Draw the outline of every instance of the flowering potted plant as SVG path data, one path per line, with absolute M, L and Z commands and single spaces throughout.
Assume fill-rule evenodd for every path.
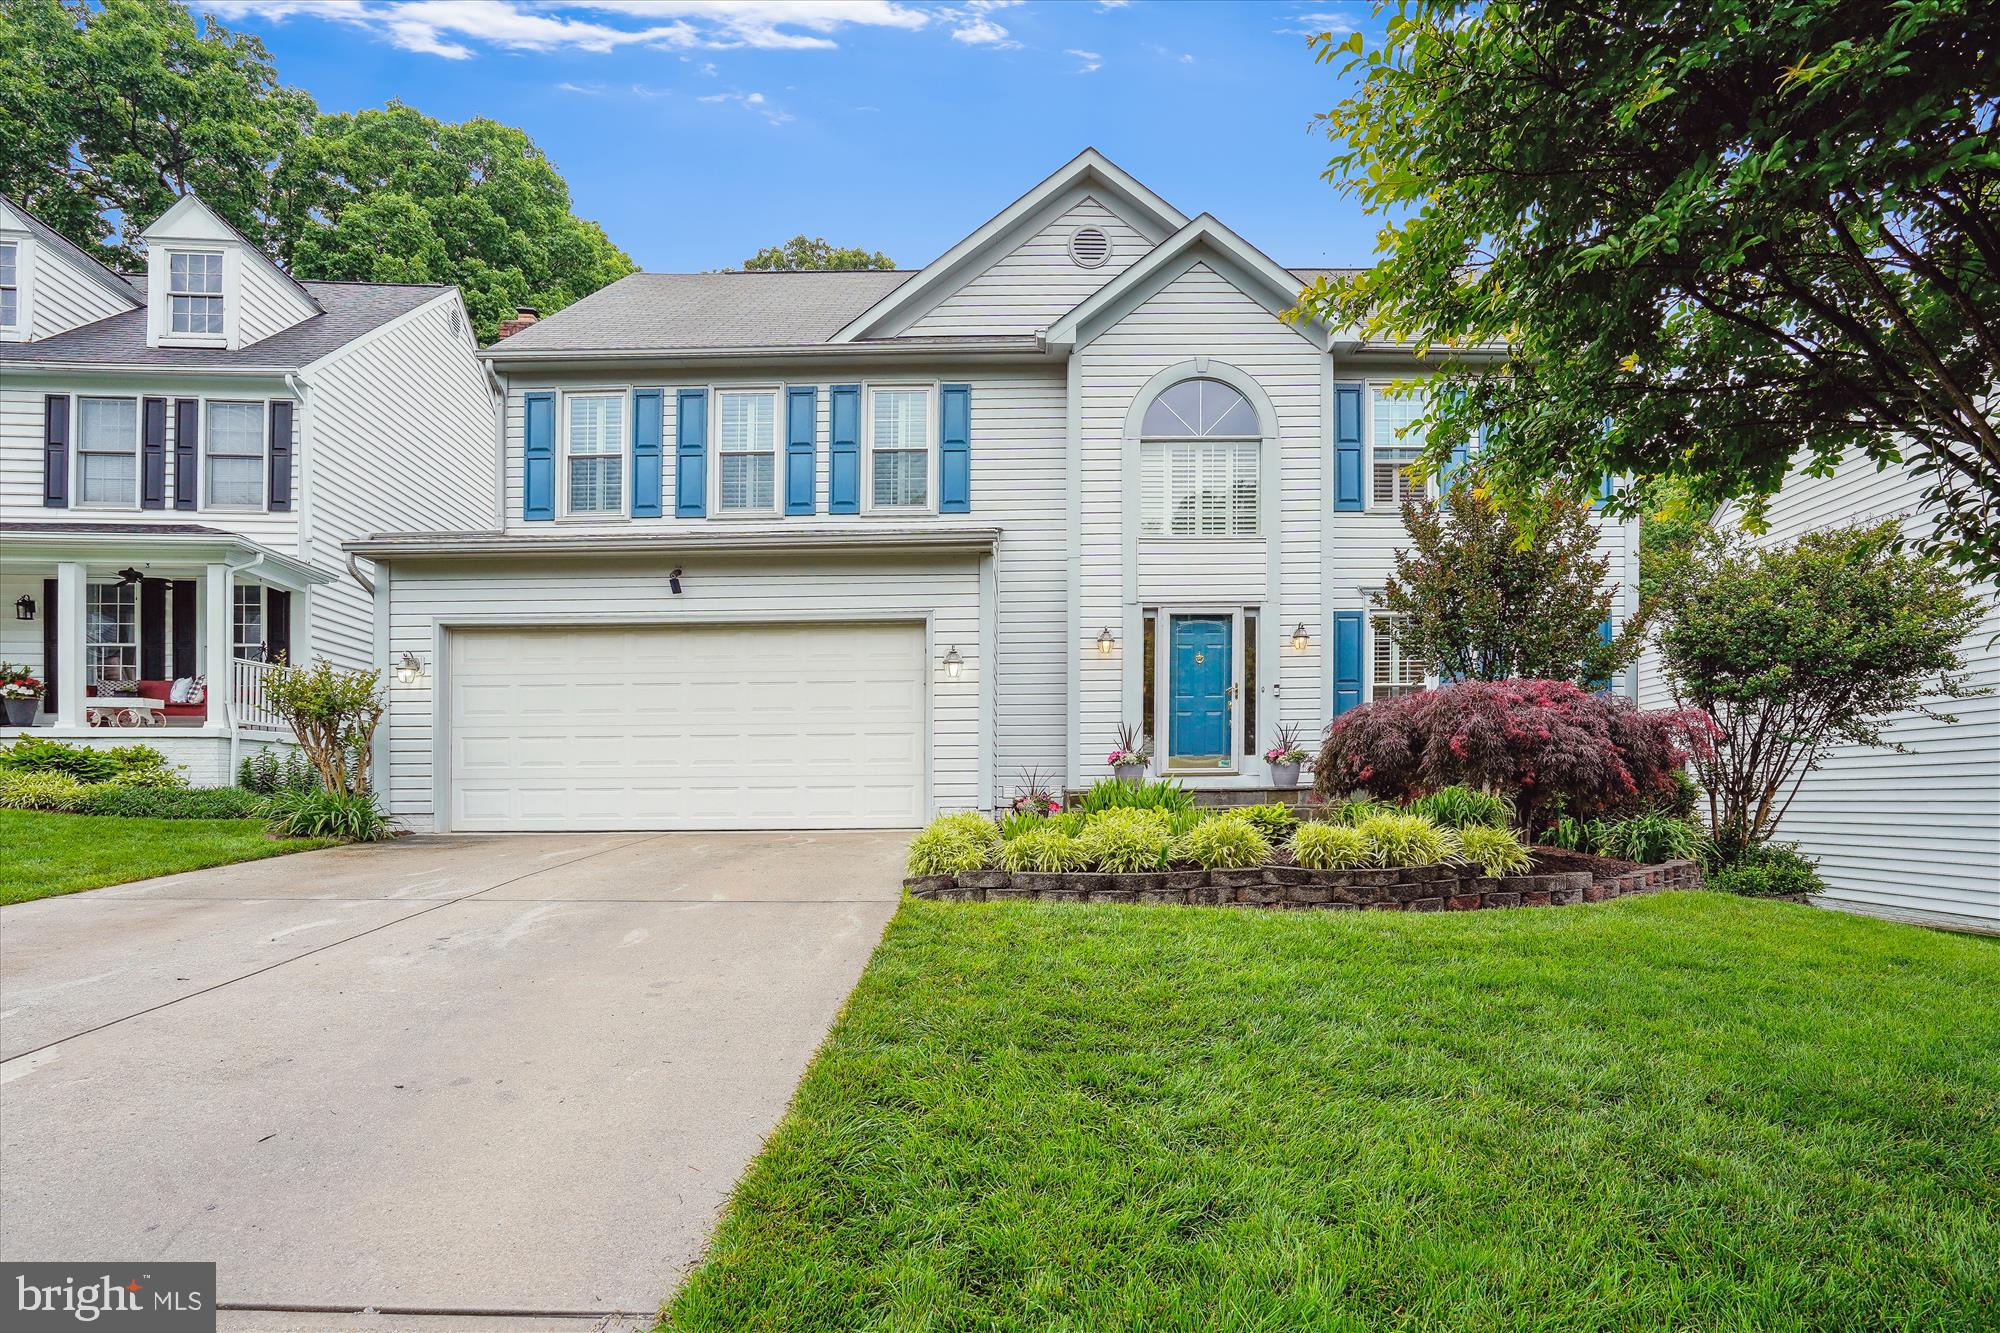
M 1264 757 L 1268 766 L 1271 786 L 1281 788 L 1291 788 L 1297 785 L 1301 768 L 1309 756 L 1300 743 L 1300 727 L 1296 724 L 1284 724 L 1277 727 L 1273 746 L 1265 752 Z
M 1046 778 L 1036 769 L 1023 770 L 1021 786 L 1011 800 L 1011 809 L 1016 812 L 1032 812 L 1039 815 L 1051 815 L 1060 813 L 1063 802 L 1052 792 L 1050 779 Z
M 1106 761 L 1113 769 L 1115 777 L 1121 781 L 1142 782 L 1150 757 L 1149 742 L 1136 728 L 1126 724 L 1120 724 L 1116 746 L 1107 757 Z
M 4 700 L 6 721 L 11 726 L 29 726 L 33 723 L 43 691 L 43 684 L 26 666 L 0 662 L 0 700 Z

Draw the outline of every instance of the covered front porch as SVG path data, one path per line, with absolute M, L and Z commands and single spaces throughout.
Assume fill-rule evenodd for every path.
M 0 609 L 6 616 L 0 636 L 0 659 L 25 664 L 44 682 L 44 694 L 32 720 L 0 727 L 0 738 L 22 734 L 111 740 L 288 739 L 290 731 L 267 703 L 263 686 L 273 663 L 309 641 L 311 589 L 332 579 L 306 563 L 237 534 L 193 524 L 0 523 Z

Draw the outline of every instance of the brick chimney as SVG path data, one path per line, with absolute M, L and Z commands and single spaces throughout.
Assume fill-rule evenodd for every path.
M 498 328 L 498 338 L 504 339 L 513 335 L 536 323 L 539 318 L 539 312 L 535 307 L 518 306 L 515 316 L 501 321 Z

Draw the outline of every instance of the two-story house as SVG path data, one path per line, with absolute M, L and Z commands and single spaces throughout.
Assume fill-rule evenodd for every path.
M 289 734 L 261 697 L 263 675 L 276 655 L 361 667 L 375 662 L 375 595 L 341 550 L 344 542 L 381 529 L 485 525 L 498 501 L 497 401 L 455 288 L 296 281 L 190 195 L 144 229 L 146 272 L 115 274 L 9 199 L 0 199 L 0 659 L 29 664 L 47 683 L 36 733 L 95 745 L 143 741 L 161 748 L 197 782 L 225 782 L 245 742 L 284 742 Z
M 1190 217 L 1096 152 L 1085 151 L 920 271 L 635 274 L 505 339 L 484 353 L 505 388 L 504 507 L 493 531 L 380 536 L 349 548 L 376 563 L 392 697 L 382 776 L 394 814 L 414 826 L 459 830 L 911 826 L 942 810 L 998 807 L 1030 775 L 1072 789 L 1102 775 L 1120 723 L 1153 737 L 1155 769 L 1197 786 L 1260 787 L 1275 725 L 1295 722 L 1312 738 L 1343 709 L 1425 684 L 1369 611 L 1400 541 L 1416 404 L 1386 390 L 1427 370 L 1409 349 L 1282 317 L 1313 273 L 1282 267 L 1209 215 Z M 1631 606 L 1637 532 L 1607 523 L 1603 541 Z

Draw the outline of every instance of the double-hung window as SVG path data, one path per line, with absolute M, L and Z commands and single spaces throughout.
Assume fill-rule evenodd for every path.
M 718 391 L 717 425 L 719 466 L 717 509 L 719 513 L 769 513 L 775 510 L 775 463 L 777 447 L 778 397 L 774 391 Z
M 871 505 L 875 509 L 926 508 L 929 502 L 928 482 L 931 456 L 931 396 L 928 388 L 884 388 L 870 389 L 870 431 Z
M 15 329 L 20 320 L 19 282 L 19 247 L 17 241 L 0 242 L 0 329 Z
M 1169 386 L 1148 407 L 1141 426 L 1141 534 L 1158 537 L 1255 537 L 1259 531 L 1259 502 L 1262 444 L 1256 412 L 1235 388 L 1214 379 L 1192 378 Z
M 1416 424 L 1428 408 L 1424 393 L 1388 395 L 1386 386 L 1372 386 L 1371 390 L 1372 406 L 1372 452 L 1371 482 L 1374 507 L 1397 508 L 1405 501 L 1425 494 L 1425 482 L 1410 469 L 1425 444 L 1423 429 Z
M 223 257 L 222 252 L 178 252 L 168 255 L 170 332 L 177 334 L 221 336 L 224 332 Z
M 253 584 L 238 584 L 233 587 L 233 614 L 232 619 L 234 656 L 239 659 L 262 660 L 264 656 L 263 605 L 263 587 Z
M 138 676 L 137 584 L 122 582 L 88 584 L 86 590 L 86 653 L 85 662 L 88 684 L 93 689 L 115 682 L 136 680 Z
M 216 507 L 263 508 L 266 473 L 264 432 L 265 410 L 261 403 L 216 401 L 207 405 L 205 504 Z
M 1396 639 L 1395 632 L 1398 617 L 1387 615 L 1374 615 L 1370 622 L 1372 637 L 1372 677 L 1370 697 L 1373 702 L 1421 691 L 1426 686 L 1426 673 L 1423 663 L 1404 653 Z
M 573 515 L 618 514 L 623 513 L 624 431 L 624 394 L 615 393 L 570 394 L 566 399 L 567 512 Z
M 80 506 L 129 508 L 137 505 L 138 433 L 137 400 L 129 398 L 84 398 L 77 399 L 77 427 L 76 490 Z

